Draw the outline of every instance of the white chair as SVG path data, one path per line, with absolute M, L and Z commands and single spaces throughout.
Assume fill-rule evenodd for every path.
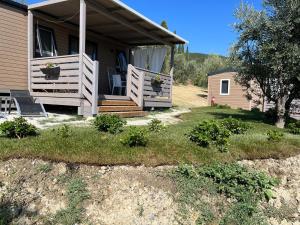
M 112 85 L 113 83 L 112 79 L 112 75 L 117 74 L 116 69 L 111 67 L 108 67 L 107 69 L 107 73 L 109 88 L 110 93 L 112 90 Z
M 126 85 L 125 83 L 127 82 L 122 82 L 121 75 L 119 74 L 115 74 L 113 75 L 112 76 L 112 90 L 111 94 L 113 95 L 116 88 L 119 90 L 119 95 L 123 94 L 122 93 L 122 90 L 125 89 L 126 91 Z

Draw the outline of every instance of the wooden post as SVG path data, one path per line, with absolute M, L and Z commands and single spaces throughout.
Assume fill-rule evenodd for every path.
M 33 58 L 33 35 L 34 37 L 33 30 L 33 15 L 31 11 L 32 10 L 28 10 L 28 39 L 28 59 L 28 89 L 31 93 L 32 90 L 31 85 L 31 61 Z
M 78 113 L 79 115 L 83 115 L 83 108 L 84 106 L 83 101 L 82 88 L 83 70 L 83 55 L 85 52 L 86 34 L 86 5 L 85 0 L 80 0 L 80 17 L 79 36 L 79 93 L 81 100 L 81 105 L 79 108 Z
M 171 79 L 170 90 L 170 101 L 172 104 L 172 95 L 173 83 L 174 69 L 174 65 L 175 49 L 175 45 L 172 45 L 171 48 L 171 53 L 170 68 L 170 75 Z
M 93 66 L 93 82 L 92 99 L 92 115 L 97 115 L 98 113 L 97 106 L 98 108 L 98 86 L 99 70 L 99 63 L 98 61 L 94 61 Z
M 139 103 L 139 107 L 143 107 L 144 105 L 144 79 L 145 75 L 144 74 L 146 73 L 142 72 L 141 71 L 139 78 L 139 85 L 138 89 L 139 93 L 138 95 L 139 99 L 138 98 Z
M 132 74 L 132 65 L 130 64 L 129 63 L 128 68 L 127 76 L 126 93 L 127 97 L 131 97 L 131 84 L 132 80 L 131 82 Z

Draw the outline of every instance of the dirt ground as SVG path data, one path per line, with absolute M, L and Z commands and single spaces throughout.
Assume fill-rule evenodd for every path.
M 63 163 L 52 163 L 39 160 L 15 159 L 0 163 L 0 211 L 9 210 L 11 219 L 9 224 L 36 225 L 44 225 L 46 220 L 53 217 L 60 211 L 66 209 L 68 204 L 67 195 L 67 185 L 71 178 L 82 179 L 87 185 L 87 190 L 89 194 L 89 198 L 83 202 L 83 215 L 84 219 L 81 225 L 87 225 L 91 224 L 98 225 L 106 224 L 113 225 L 142 225 L 149 224 L 158 225 L 195 224 L 195 220 L 187 221 L 183 223 L 178 222 L 178 205 L 175 200 L 177 193 L 176 186 L 172 180 L 163 175 L 175 168 L 168 166 L 154 168 L 122 166 L 111 167 L 105 166 L 100 167 L 81 165 L 71 165 Z M 281 179 L 281 184 L 275 188 L 275 199 L 271 200 L 270 205 L 276 210 L 270 213 L 269 224 L 274 225 L 300 225 L 300 155 L 286 160 L 272 160 L 244 161 L 240 163 L 252 168 L 262 170 Z M 292 211 L 288 213 L 287 209 Z
M 206 106 L 208 105 L 207 98 L 207 91 L 201 88 L 191 85 L 174 85 L 173 88 L 173 102 L 175 106 L 186 108 L 193 108 Z

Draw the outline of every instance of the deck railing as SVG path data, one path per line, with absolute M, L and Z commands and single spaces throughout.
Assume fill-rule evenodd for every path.
M 160 73 L 158 73 L 143 69 L 134 67 L 130 65 L 130 67 L 128 68 L 133 68 L 135 69 L 135 73 L 139 74 L 143 78 L 143 82 L 141 82 L 141 87 L 143 87 L 142 91 L 140 91 L 140 95 L 142 95 L 143 106 L 146 107 L 172 107 L 172 78 L 171 76 Z M 153 80 L 159 78 L 162 82 L 162 84 L 158 85 L 153 85 Z M 128 75 L 130 75 L 131 71 L 134 71 L 129 69 L 129 72 L 128 70 Z
M 45 104 L 72 105 L 76 106 L 80 106 L 79 81 L 79 55 L 66 55 L 68 56 L 63 56 L 40 58 L 36 58 L 31 60 L 31 67 L 30 71 L 31 83 L 30 88 L 32 96 L 37 97 Z M 51 64 L 60 68 L 60 72 L 58 77 L 45 75 L 41 70 L 41 68 L 45 68 L 47 65 Z
M 144 73 L 133 66 L 132 65 L 128 65 L 127 82 L 127 96 L 131 98 L 139 107 L 143 107 L 144 99 L 143 100 L 144 94 L 144 88 L 143 90 L 144 82 Z
M 45 104 L 50 104 L 83 107 L 84 114 L 97 114 L 98 88 L 98 76 L 99 70 L 97 61 L 92 61 L 85 53 L 83 56 L 83 67 L 82 76 L 80 76 L 79 71 L 80 62 L 79 55 L 71 55 L 51 57 L 41 58 L 36 58 L 31 60 L 30 77 L 30 85 L 31 95 L 34 97 L 38 97 L 39 101 Z M 59 67 L 60 71 L 58 76 L 45 75 L 41 69 L 50 64 L 55 67 Z
M 87 100 L 91 107 L 92 116 L 97 114 L 98 100 L 98 79 L 99 65 L 98 61 L 93 61 L 85 54 L 83 54 L 83 64 L 82 85 L 82 93 L 83 95 Z

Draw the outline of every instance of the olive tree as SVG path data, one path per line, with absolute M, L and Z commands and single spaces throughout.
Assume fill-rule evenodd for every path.
M 234 27 L 238 34 L 238 39 L 232 49 L 231 56 L 239 72 L 236 79 L 240 84 L 244 86 L 251 92 L 263 96 L 270 102 L 274 102 L 277 115 L 276 126 L 283 128 L 285 123 L 285 117 L 289 112 L 293 100 L 300 96 L 300 82 L 299 78 L 300 70 L 300 0 L 264 0 L 263 6 L 263 10 L 259 11 L 246 4 L 242 4 L 236 12 L 237 22 Z M 252 88 L 255 82 L 259 88 Z

